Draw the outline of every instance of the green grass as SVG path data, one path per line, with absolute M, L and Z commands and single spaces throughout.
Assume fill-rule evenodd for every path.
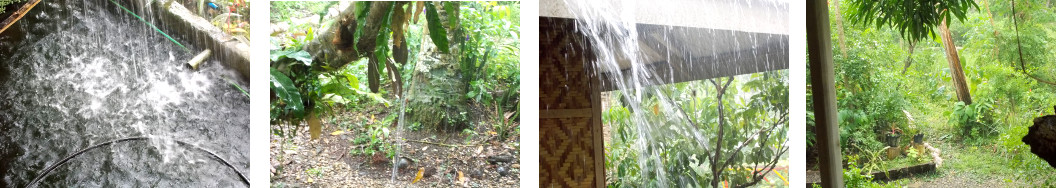
M 920 161 L 919 162 L 907 156 L 905 157 L 900 157 L 896 159 L 892 160 L 889 160 L 885 161 L 888 168 L 888 170 L 904 168 L 918 165 L 927 163 L 932 161 L 933 160 L 929 157 L 924 158 L 924 160 Z

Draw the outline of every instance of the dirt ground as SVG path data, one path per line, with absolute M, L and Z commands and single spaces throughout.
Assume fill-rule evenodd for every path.
M 343 134 L 334 135 L 330 134 L 341 129 L 336 122 L 369 117 L 365 114 L 383 116 L 382 112 L 342 112 L 334 123 L 324 119 L 322 136 L 316 140 L 311 140 L 307 128 L 298 131 L 297 136 L 291 139 L 272 135 L 270 148 L 272 181 L 273 187 L 353 187 L 358 186 L 383 187 L 517 187 L 519 183 L 519 137 L 515 134 L 504 141 L 498 141 L 493 129 L 484 117 L 473 117 L 470 121 L 479 122 L 474 129 L 480 135 L 472 136 L 461 133 L 427 130 L 410 131 L 405 128 L 400 134 L 399 155 L 412 161 L 407 168 L 399 170 L 393 181 L 393 160 L 381 154 L 372 157 L 362 154 L 350 154 L 351 149 L 361 149 L 365 145 L 356 145 L 351 141 L 363 130 L 344 130 Z M 423 177 L 418 183 L 412 183 L 419 169 L 423 170 Z M 476 114 L 490 114 L 481 108 L 475 108 Z M 398 140 L 394 132 L 390 140 Z M 459 181 L 459 173 L 462 173 L 463 180 Z

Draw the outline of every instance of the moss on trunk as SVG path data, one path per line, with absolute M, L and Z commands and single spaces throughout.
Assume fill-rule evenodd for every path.
M 421 59 L 415 67 L 413 80 L 411 85 L 408 89 L 408 107 L 411 120 L 430 128 L 448 131 L 458 131 L 468 127 L 468 110 L 468 101 L 465 96 L 467 91 L 460 81 L 459 61 L 460 45 L 463 40 L 458 40 L 462 32 L 457 31 L 461 26 L 457 16 L 448 16 L 451 14 L 458 15 L 458 2 L 443 2 L 452 4 L 455 12 L 449 12 L 443 9 L 438 10 L 449 40 L 450 53 L 443 53 L 436 49 L 434 45 L 422 45 L 429 48 L 422 50 Z M 422 37 L 422 44 L 433 44 L 428 37 Z

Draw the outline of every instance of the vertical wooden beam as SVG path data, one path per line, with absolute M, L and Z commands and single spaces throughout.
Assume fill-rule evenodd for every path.
M 584 62 L 583 65 L 587 71 L 588 77 L 590 84 L 590 89 L 592 109 L 592 116 L 591 125 L 593 133 L 594 156 L 596 156 L 594 160 L 596 182 L 598 182 L 596 187 L 606 187 L 605 178 L 604 136 L 601 116 L 602 108 L 601 101 L 602 99 L 600 95 L 601 91 L 601 83 L 595 68 L 591 65 L 591 62 Z
M 811 87 L 813 103 L 815 110 L 816 134 L 820 157 L 821 186 L 828 188 L 844 187 L 842 172 L 842 159 L 839 142 L 839 130 L 836 111 L 835 88 L 832 50 L 831 37 L 829 23 L 827 2 L 823 0 L 808 0 L 806 13 L 808 54 L 809 58 Z

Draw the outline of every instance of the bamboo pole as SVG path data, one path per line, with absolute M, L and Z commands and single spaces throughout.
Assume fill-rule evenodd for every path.
M 211 50 L 210 50 L 207 49 L 202 52 L 186 63 L 192 68 L 192 69 L 197 70 L 200 64 L 211 54 Z
M 2 22 L 0 22 L 1 27 L 0 28 L 0 33 L 2 33 L 15 22 L 19 20 L 42 0 L 32 0 L 28 2 L 27 2 L 20 8 L 10 16 Z M 0 7 L 0 9 L 4 8 L 5 7 Z

